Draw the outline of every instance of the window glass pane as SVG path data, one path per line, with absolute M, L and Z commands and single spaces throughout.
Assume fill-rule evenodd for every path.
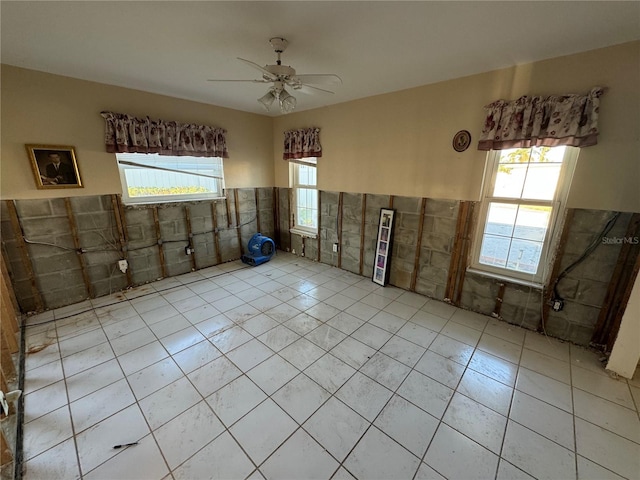
M 536 242 L 514 238 L 511 244 L 508 258 L 507 267 L 509 269 L 524 273 L 536 274 L 543 246 L 543 242 Z
M 480 263 L 491 266 L 504 267 L 506 266 L 507 258 L 511 241 L 510 237 L 504 237 L 487 234 L 483 235 L 480 257 Z
M 498 203 L 491 202 L 489 206 L 485 228 L 485 233 L 509 237 L 512 235 L 517 215 L 517 205 Z
M 529 166 L 521 198 L 544 200 L 553 200 L 555 193 L 562 165 L 557 163 L 532 163 Z
M 498 167 L 493 195 L 494 197 L 513 198 L 520 198 L 522 194 L 524 184 L 527 177 L 528 163 L 522 164 L 504 163 L 500 163 Z
M 513 236 L 522 239 L 531 240 L 540 242 L 544 241 L 549 224 L 552 210 L 551 207 L 520 205 L 518 211 L 517 218 L 513 234 Z
M 317 198 L 318 194 L 317 190 L 300 188 L 301 189 L 296 189 L 296 225 L 311 228 L 317 228 Z

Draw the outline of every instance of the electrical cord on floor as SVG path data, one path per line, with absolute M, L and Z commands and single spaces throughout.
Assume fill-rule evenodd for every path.
M 563 278 L 582 262 L 602 243 L 602 239 L 613 227 L 621 212 L 615 212 L 589 246 L 585 250 L 582 255 L 563 270 L 558 276 L 554 282 L 552 289 L 553 291 L 553 297 L 551 300 L 551 306 L 554 311 L 560 311 L 564 305 L 564 299 L 558 294 L 558 285 Z

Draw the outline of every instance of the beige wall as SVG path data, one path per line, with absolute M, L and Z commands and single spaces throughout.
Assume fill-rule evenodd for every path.
M 570 194 L 569 207 L 631 211 L 640 211 L 640 41 L 622 45 L 514 67 L 309 111 L 278 117 L 274 125 L 274 157 L 276 186 L 288 186 L 288 168 L 282 158 L 282 132 L 288 129 L 315 126 L 320 127 L 324 155 L 319 163 L 319 188 L 325 190 L 471 200 L 479 199 L 486 154 L 475 149 L 483 121 L 483 106 L 499 98 L 514 99 L 526 94 L 586 93 L 594 86 L 604 86 L 608 89 L 601 99 L 600 130 L 599 145 L 581 150 Z M 472 133 L 472 146 L 464 153 L 456 153 L 451 146 L 452 135 L 464 128 Z
M 85 188 L 64 190 L 64 196 L 115 193 L 122 191 L 113 154 L 104 153 L 102 109 L 158 118 L 220 126 L 227 130 L 231 158 L 224 164 L 228 187 L 288 186 L 288 167 L 282 159 L 282 132 L 288 128 L 320 126 L 324 155 L 319 166 L 319 188 L 323 190 L 388 194 L 449 199 L 474 200 L 479 199 L 485 155 L 475 149 L 483 120 L 483 106 L 498 98 L 513 99 L 526 94 L 585 93 L 596 84 L 608 87 L 601 104 L 599 145 L 581 150 L 570 194 L 569 207 L 640 212 L 640 41 L 628 44 L 552 59 L 298 113 L 273 118 L 153 94 L 6 66 L 2 66 L 2 145 L 1 198 L 39 198 L 60 196 L 60 191 L 37 190 L 24 146 L 28 143 L 75 145 Z M 453 135 L 463 128 L 472 133 L 472 147 L 462 153 L 455 152 L 450 145 Z
M 104 120 L 98 113 L 107 110 L 154 118 L 222 127 L 226 129 L 230 158 L 224 163 L 227 188 L 273 186 L 272 119 L 267 117 L 159 95 L 2 65 L 1 118 L 1 198 L 6 199 L 27 199 L 66 196 L 110 194 L 122 192 L 114 154 L 106 153 L 104 145 Z M 74 145 L 85 189 L 37 190 L 24 144 Z
M 640 357 L 640 278 L 639 276 L 633 287 L 625 312 L 621 321 L 621 325 L 606 368 L 626 378 L 632 378 L 639 363 Z

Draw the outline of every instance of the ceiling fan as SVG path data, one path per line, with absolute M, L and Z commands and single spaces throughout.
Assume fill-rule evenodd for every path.
M 253 62 L 238 57 L 239 60 L 262 73 L 262 79 L 246 80 L 211 79 L 208 81 L 223 82 L 244 82 L 272 84 L 267 93 L 258 100 L 268 112 L 275 101 L 279 105 L 281 113 L 289 113 L 293 111 L 297 102 L 295 97 L 286 90 L 287 85 L 292 90 L 307 94 L 324 93 L 333 94 L 334 92 L 313 85 L 327 85 L 331 86 L 343 84 L 341 78 L 334 74 L 296 74 L 296 70 L 290 66 L 282 65 L 281 55 L 288 46 L 288 41 L 280 37 L 273 37 L 269 41 L 277 56 L 276 64 L 263 67 Z

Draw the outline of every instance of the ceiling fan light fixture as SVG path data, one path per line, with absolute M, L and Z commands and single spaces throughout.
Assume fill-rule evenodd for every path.
M 261 103 L 266 110 L 269 111 L 271 106 L 276 99 L 276 95 L 274 94 L 273 90 L 269 90 L 265 95 L 258 99 L 258 102 Z
M 295 108 L 297 103 L 296 98 L 283 89 L 280 93 L 279 98 L 280 108 L 282 113 L 291 113 Z

